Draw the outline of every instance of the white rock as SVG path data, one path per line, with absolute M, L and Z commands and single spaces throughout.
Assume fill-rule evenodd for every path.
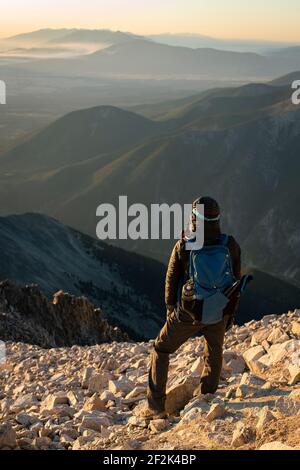
M 90 393 L 97 393 L 104 391 L 107 387 L 109 382 L 112 378 L 112 374 L 106 371 L 102 371 L 101 373 L 94 373 L 90 378 L 88 382 L 88 389 Z
M 91 411 L 96 410 L 102 411 L 106 410 L 105 403 L 97 394 L 92 395 L 94 396 L 88 398 L 85 402 L 83 408 L 85 410 Z
M 190 370 L 191 370 L 191 373 L 197 372 L 200 376 L 201 375 L 204 367 L 204 362 L 202 357 L 200 357 L 196 359 L 196 360 L 193 364 Z
M 257 330 L 259 331 L 254 332 L 251 338 L 251 347 L 258 346 L 256 345 L 261 345 L 263 341 L 267 339 L 270 334 L 270 329 L 268 328 L 265 328 L 261 329 Z
M 128 421 L 128 425 L 132 426 L 137 427 L 145 428 L 148 427 L 146 420 L 138 416 L 131 416 Z
M 93 373 L 94 369 L 95 368 L 89 367 L 88 367 L 84 370 L 82 380 L 81 382 L 82 388 L 88 388 L 89 381 Z
M 258 420 L 256 425 L 256 429 L 259 433 L 260 432 L 264 429 L 265 425 L 274 420 L 275 418 L 274 414 L 270 411 L 268 406 L 264 406 L 260 411 L 258 416 Z
M 181 422 L 186 423 L 200 419 L 203 412 L 203 409 L 199 407 L 195 406 L 182 415 L 183 416 Z
M 212 404 L 210 409 L 206 417 L 207 422 L 211 422 L 216 419 L 224 416 L 226 412 L 225 406 L 219 403 L 214 403 L 216 404 Z
M 120 394 L 125 395 L 135 388 L 135 384 L 131 381 L 123 377 L 117 380 L 110 380 L 108 383 L 108 387 L 111 392 L 115 394 L 118 393 L 122 393 Z
M 291 332 L 298 338 L 300 339 L 300 321 L 296 321 L 298 322 L 292 322 L 291 328 Z
M 54 408 L 58 405 L 69 404 L 69 400 L 67 394 L 60 392 L 62 393 L 53 394 L 49 394 L 43 401 L 41 405 L 41 410 L 44 409 L 48 409 L 50 410 Z
M 300 367 L 295 365 L 290 365 L 288 368 L 290 375 L 291 379 L 290 377 L 289 385 L 294 385 L 299 382 L 300 382 Z
M 275 401 L 275 407 L 285 416 L 293 416 L 297 415 L 300 411 L 300 400 L 297 399 L 297 397 L 291 396 L 282 396 Z
M 84 416 L 81 424 L 82 428 L 93 430 L 99 432 L 101 432 L 102 426 L 106 427 L 110 425 L 111 423 L 110 419 L 106 416 L 104 415 L 98 415 L 94 413 L 89 415 Z
M 35 423 L 40 420 L 35 416 L 34 416 L 24 413 L 18 413 L 15 418 L 18 423 L 23 425 L 23 426 L 27 427 Z
M 274 329 L 273 330 L 267 338 L 267 340 L 268 342 L 273 344 L 286 342 L 287 341 L 290 339 L 288 335 L 279 327 Z
M 11 425 L 7 423 L 2 423 L 4 424 L 0 424 L 0 449 L 7 448 L 14 449 L 17 445 L 16 438 L 16 434 L 14 430 Z
M 127 394 L 125 398 L 128 399 L 132 399 L 138 397 L 144 396 L 146 393 L 146 387 L 141 386 L 137 386 Z
M 242 422 L 238 422 L 235 429 L 233 433 L 231 444 L 232 447 L 237 448 L 242 446 L 246 444 L 249 440 L 249 431 L 246 427 Z
M 167 421 L 164 419 L 158 419 L 150 421 L 149 428 L 152 432 L 156 432 L 155 433 L 163 431 L 167 426 Z
M 261 346 L 256 346 L 249 349 L 244 352 L 243 357 L 249 369 L 254 372 L 257 371 L 257 367 L 256 363 L 259 359 L 261 357 L 265 354 L 265 349 Z
M 167 413 L 172 414 L 175 412 L 179 411 L 184 408 L 186 404 L 190 401 L 193 396 L 193 393 L 199 382 L 199 378 L 191 375 L 182 379 L 181 379 L 167 390 L 167 394 L 166 398 L 165 407 Z
M 278 450 L 296 450 L 296 449 L 290 446 L 284 444 L 279 441 L 274 441 L 263 444 L 259 449 L 259 450 L 263 451 Z
M 36 398 L 33 394 L 30 393 L 20 397 L 14 402 L 11 408 L 14 411 L 21 411 L 25 409 L 33 406 L 39 404 L 38 400 Z
M 115 401 L 116 399 L 115 394 L 108 390 L 104 390 L 100 396 L 100 398 L 105 404 L 109 401 Z

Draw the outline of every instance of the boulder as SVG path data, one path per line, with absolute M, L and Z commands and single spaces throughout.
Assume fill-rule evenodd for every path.
M 282 443 L 279 441 L 273 441 L 263 444 L 259 449 L 259 450 L 264 451 L 268 451 L 273 450 L 271 451 L 278 450 L 296 450 L 296 449 L 292 447 Z
M 0 449 L 9 448 L 9 449 L 13 449 L 17 446 L 16 435 L 15 431 L 14 430 L 11 425 L 7 423 L 2 423 L 4 424 L 0 424 Z
M 177 412 L 183 409 L 186 404 L 190 401 L 193 396 L 194 391 L 199 383 L 199 378 L 191 375 L 185 378 L 181 381 L 176 383 L 170 388 L 168 389 L 166 399 L 165 406 L 166 412 L 172 414 Z
M 291 331 L 296 337 L 300 339 L 300 321 L 293 321 L 291 327 Z
M 234 375 L 242 373 L 245 370 L 246 364 L 243 358 L 242 354 L 234 351 L 224 351 L 223 359 L 225 363 L 225 370 L 229 372 L 230 375 Z
M 249 369 L 255 373 L 257 369 L 256 363 L 259 359 L 261 357 L 265 354 L 265 349 L 261 346 L 255 346 L 245 351 L 243 355 L 243 359 L 244 359 Z
M 11 408 L 12 411 L 16 412 L 21 411 L 25 409 L 33 406 L 39 404 L 39 403 L 36 397 L 31 393 L 29 393 L 18 398 L 13 404 Z
M 236 390 L 235 394 L 236 398 L 244 398 L 248 396 L 252 396 L 251 395 L 253 391 L 252 388 L 247 385 L 243 384 L 244 385 L 240 385 Z
M 105 403 L 97 394 L 92 395 L 94 396 L 88 398 L 85 402 L 83 408 L 84 410 L 91 411 L 97 410 L 100 411 L 104 411 L 106 410 Z
M 208 422 L 212 422 L 214 420 L 218 418 L 222 418 L 225 415 L 226 411 L 225 406 L 219 403 L 214 403 L 216 404 L 212 404 L 210 409 L 207 415 L 206 414 L 206 419 Z
M 124 396 L 128 394 L 129 392 L 135 388 L 135 383 L 129 380 L 124 377 L 123 377 L 117 380 L 109 380 L 108 385 L 109 391 L 110 391 L 115 394 L 119 393 Z
M 68 392 L 67 395 L 68 400 L 71 406 L 76 406 L 78 404 L 79 400 L 79 396 L 71 390 L 71 391 Z
M 281 343 L 273 344 L 270 348 L 268 352 L 268 354 L 270 358 L 269 365 L 273 365 L 283 360 L 294 352 L 298 351 L 300 347 L 300 340 L 291 339 L 291 340 Z
M 265 380 L 253 374 L 246 372 L 245 372 L 242 376 L 240 383 L 240 385 L 257 386 L 262 386 L 265 384 Z
M 288 396 L 283 396 L 279 398 L 275 401 L 275 406 L 280 412 L 282 414 L 285 416 L 293 416 L 297 415 L 300 411 L 300 401 L 297 396 L 290 395 Z
M 274 414 L 271 412 L 268 406 L 264 406 L 260 411 L 258 416 L 258 420 L 256 425 L 256 429 L 259 433 L 260 432 L 264 429 L 265 425 L 274 420 L 275 418 Z
M 149 428 L 152 432 L 157 433 L 162 431 L 166 429 L 168 423 L 167 422 L 165 419 L 158 419 L 150 421 Z
M 107 402 L 116 400 L 115 394 L 108 390 L 105 390 L 105 392 L 104 390 L 100 396 L 101 401 L 102 401 L 106 404 Z
M 186 406 L 181 410 L 180 415 L 183 418 L 194 409 L 198 409 L 197 413 L 201 412 L 201 413 L 209 411 L 210 407 L 209 403 L 201 397 L 195 397 L 195 398 L 188 402 Z
M 238 448 L 246 444 L 250 441 L 251 437 L 251 430 L 245 426 L 243 422 L 239 421 L 241 422 L 238 422 L 233 433 L 231 444 L 232 447 L 237 448 Z
M 110 373 L 106 371 L 102 371 L 101 373 L 93 373 L 88 382 L 88 389 L 90 393 L 98 393 L 103 391 L 107 388 L 109 381 L 113 378 L 111 373 Z
M 197 419 L 201 418 L 203 411 L 204 410 L 200 407 L 195 406 L 185 413 L 181 415 L 182 417 L 181 422 L 186 423 L 197 420 Z
M 253 334 L 251 338 L 251 347 L 258 346 L 256 345 L 261 345 L 263 341 L 267 339 L 270 334 L 270 329 L 268 328 L 263 328 L 253 333 Z
M 67 405 L 69 404 L 69 400 L 67 394 L 63 393 L 51 394 L 49 394 L 43 401 L 41 405 L 41 410 L 46 409 L 52 410 L 53 409 L 59 405 Z
M 35 416 L 30 415 L 25 413 L 20 413 L 15 416 L 16 421 L 20 424 L 26 427 L 27 427 L 39 421 L 39 419 Z
M 133 415 L 135 416 L 131 416 L 128 421 L 128 425 L 136 427 L 147 428 L 148 426 L 148 424 L 146 420 L 141 417 L 137 416 Z
M 145 396 L 146 392 L 146 387 L 142 386 L 137 386 L 126 395 L 126 400 L 128 400 L 143 396 Z
M 290 375 L 291 379 L 290 377 L 289 385 L 293 386 L 294 385 L 299 382 L 300 382 L 300 367 L 295 365 L 290 365 L 288 368 Z
M 82 388 L 87 389 L 89 384 L 89 381 L 93 373 L 94 369 L 93 367 L 88 367 L 84 369 L 83 375 L 81 383 Z
M 104 414 L 99 414 L 95 412 L 92 412 L 91 414 L 83 416 L 83 418 L 81 424 L 81 428 L 93 430 L 97 432 L 101 432 L 102 426 L 106 427 L 110 425 L 111 423 L 110 419 Z
M 290 339 L 288 335 L 279 327 L 272 330 L 272 331 L 267 338 L 267 340 L 268 342 L 273 344 L 286 342 L 287 341 Z
M 47 450 L 52 442 L 50 438 L 45 436 L 43 437 L 36 437 L 33 441 L 33 445 L 36 449 L 41 450 Z
M 204 367 L 204 362 L 202 357 L 198 357 L 194 363 L 193 364 L 190 370 L 192 374 L 193 373 L 197 373 L 197 374 L 201 375 Z

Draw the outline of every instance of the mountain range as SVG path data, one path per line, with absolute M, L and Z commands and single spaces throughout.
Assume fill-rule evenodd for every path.
M 153 203 L 189 203 L 200 194 L 209 194 L 219 199 L 223 212 L 223 229 L 235 235 L 242 245 L 244 264 L 300 286 L 300 245 L 298 212 L 299 194 L 297 179 L 299 168 L 298 156 L 300 143 L 299 137 L 300 109 L 291 103 L 290 86 L 271 84 L 251 84 L 243 87 L 211 90 L 189 100 L 157 105 L 158 119 L 153 120 L 136 113 L 107 106 L 93 108 L 68 114 L 1 157 L 0 162 L 1 173 L 0 178 L 1 211 L 2 215 L 35 211 L 50 215 L 77 229 L 94 237 L 97 223 L 96 209 L 100 203 L 113 203 L 117 208 L 119 195 L 127 195 L 129 204 L 139 202 L 149 205 Z M 111 240 L 124 248 L 164 261 L 168 258 L 172 242 L 164 240 Z M 152 105 L 151 114 L 156 113 Z M 145 114 L 149 111 L 146 105 Z
M 0 337 L 29 342 L 47 347 L 55 345 L 90 344 L 120 338 L 120 330 L 113 331 L 112 327 L 118 327 L 132 339 L 148 339 L 156 336 L 165 319 L 164 292 L 164 281 L 166 266 L 159 262 L 112 246 L 96 240 L 73 229 L 52 218 L 39 214 L 28 214 L 0 217 Z M 237 318 L 239 325 L 254 319 L 259 319 L 266 313 L 278 314 L 283 310 L 288 310 L 300 305 L 300 289 L 265 273 L 254 270 L 254 281 L 242 298 Z M 109 324 L 102 323 L 105 318 Z
M 1 56 L 12 55 L 13 48 L 17 48 L 13 54 L 18 57 L 18 48 L 22 47 L 21 63 L 11 63 L 11 67 L 20 70 L 37 74 L 53 76 L 61 75 L 95 77 L 113 76 L 124 77 L 174 77 L 197 78 L 215 80 L 217 76 L 224 80 L 251 80 L 273 78 L 284 73 L 291 72 L 300 67 L 300 57 L 299 46 L 293 45 L 286 47 L 279 44 L 277 50 L 274 46 L 269 50 L 256 49 L 250 46 L 250 50 L 236 48 L 233 41 L 231 51 L 225 40 L 225 49 L 222 49 L 223 41 L 198 41 L 197 47 L 189 47 L 190 42 L 186 40 L 168 41 L 169 36 L 138 36 L 127 32 L 104 30 L 67 29 L 45 29 L 8 38 L 3 41 Z M 51 58 L 55 51 L 49 52 L 49 57 L 40 58 L 41 50 L 46 54 L 46 47 L 50 49 L 54 47 L 70 48 L 70 57 L 62 57 L 57 49 L 58 56 Z M 24 61 L 26 47 L 31 48 L 28 52 L 29 61 Z M 37 49 L 35 53 L 33 46 Z

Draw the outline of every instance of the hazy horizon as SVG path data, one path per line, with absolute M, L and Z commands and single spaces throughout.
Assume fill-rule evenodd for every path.
M 72 28 L 85 29 L 105 29 L 126 31 L 140 35 L 173 34 L 197 34 L 225 40 L 260 41 L 288 43 L 295 43 L 300 42 L 300 34 L 298 22 L 300 7 L 298 0 L 286 0 L 283 10 L 281 0 L 266 0 L 263 4 L 258 0 L 253 0 L 251 4 L 241 0 L 212 0 L 209 4 L 201 0 L 165 0 L 162 4 L 161 0 L 152 0 L 148 2 L 141 2 L 137 0 L 112 0 L 108 2 L 100 0 L 96 4 L 91 0 L 86 0 L 84 11 L 80 0 L 74 0 L 71 7 L 67 0 L 40 1 L 36 0 L 12 0 L 7 4 L 1 6 L 1 17 L 0 21 L 1 39 L 11 36 L 41 29 L 50 29 Z
M 143 37 L 160 36 L 165 36 L 192 37 L 200 37 L 222 41 L 226 41 L 251 43 L 282 44 L 291 45 L 300 43 L 300 39 L 295 41 L 283 40 L 267 39 L 256 37 L 251 38 L 249 37 L 242 38 L 240 37 L 223 37 L 203 34 L 200 32 L 189 32 L 185 31 L 177 32 L 168 31 L 152 32 L 148 32 L 143 34 L 132 31 L 128 31 L 124 29 L 119 29 L 119 30 L 107 27 L 108 28 L 102 28 L 82 27 L 76 26 L 62 27 L 53 27 L 43 26 L 36 29 L 24 30 L 17 31 L 11 34 L 0 36 L 0 40 L 5 40 L 17 36 L 31 33 L 44 30 L 58 30 L 62 29 L 69 30 L 88 30 L 92 31 L 93 30 L 97 31 L 105 30 L 113 32 L 118 32 L 118 31 L 129 34 L 132 34 Z

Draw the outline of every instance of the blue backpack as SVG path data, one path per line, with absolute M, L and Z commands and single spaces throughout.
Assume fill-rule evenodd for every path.
M 223 311 L 230 299 L 223 293 L 236 282 L 233 272 L 230 252 L 228 248 L 228 243 L 229 237 L 223 233 L 219 239 L 219 243 L 215 245 L 208 245 L 204 246 L 199 250 L 191 250 L 190 254 L 189 273 L 190 278 L 187 283 L 183 286 L 181 299 L 183 308 L 195 319 L 195 317 L 204 324 L 208 325 L 215 324 L 221 321 L 223 317 Z

